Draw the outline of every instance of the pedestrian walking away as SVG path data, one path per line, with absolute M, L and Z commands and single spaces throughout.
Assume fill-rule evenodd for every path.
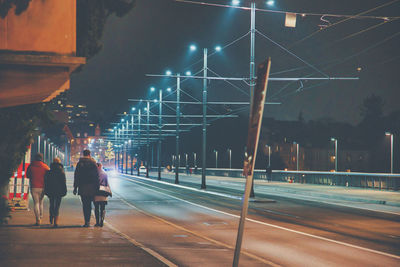
M 94 226 L 103 227 L 106 212 L 105 209 L 106 204 L 107 206 L 108 196 L 112 197 L 112 193 L 108 182 L 108 178 L 107 173 L 103 170 L 102 165 L 101 163 L 97 163 L 99 176 L 99 189 L 97 193 L 94 198 L 95 213 L 96 221 L 96 225 Z
M 26 175 L 30 180 L 31 195 L 32 195 L 34 206 L 34 212 L 36 220 L 35 226 L 39 226 L 41 224 L 41 220 L 43 216 L 43 209 L 44 187 L 44 177 L 49 168 L 43 161 L 43 155 L 39 153 L 34 156 L 34 159 L 30 165 L 28 166 Z
M 74 174 L 74 189 L 73 194 L 76 195 L 76 194 L 80 195 L 82 203 L 84 218 L 85 223 L 84 223 L 83 227 L 90 227 L 90 219 L 92 207 L 92 202 L 94 201 L 94 197 L 98 191 L 99 187 L 99 177 L 97 165 L 95 161 L 90 154 L 90 150 L 83 150 L 83 157 L 79 159 Z
M 53 162 L 50 166 L 50 170 L 46 172 L 44 180 L 45 184 L 44 189 L 45 193 L 49 198 L 50 202 L 49 213 L 50 220 L 50 224 L 54 223 L 54 227 L 58 227 L 59 221 L 59 210 L 62 198 L 66 195 L 67 191 L 66 182 L 66 178 L 63 166 L 59 158 L 54 158 Z

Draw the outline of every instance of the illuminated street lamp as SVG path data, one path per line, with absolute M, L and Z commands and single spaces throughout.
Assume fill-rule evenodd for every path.
M 239 0 L 232 0 L 232 5 L 237 6 L 241 3 L 240 2 Z
M 393 173 L 393 134 L 389 132 L 386 132 L 385 134 L 386 136 L 390 136 L 391 144 L 391 154 L 390 152 L 391 156 L 390 156 L 391 158 L 391 173 Z
M 221 46 L 216 46 L 215 49 L 216 52 L 220 52 L 222 50 Z
M 296 142 L 292 143 L 296 145 L 296 170 L 299 171 L 299 144 Z
M 216 150 L 214 150 L 215 156 L 215 168 L 218 168 L 218 151 Z
M 271 146 L 267 145 L 264 146 L 268 147 L 268 167 L 272 166 L 271 165 L 271 160 L 270 162 L 271 154 Z
M 231 161 L 231 157 L 232 151 L 231 149 L 227 149 L 229 154 L 228 153 L 229 157 L 229 169 L 232 169 Z
M 185 72 L 186 76 L 191 76 L 192 75 L 191 71 L 187 71 Z
M 338 153 L 337 148 L 337 144 L 338 140 L 335 138 L 331 138 L 331 141 L 335 143 L 335 172 L 337 172 L 337 167 L 338 165 L 337 164 L 338 162 L 337 159 L 338 161 L 337 156 L 338 158 L 337 151 Z
M 269 6 L 274 6 L 275 5 L 275 1 L 271 0 L 269 0 L 265 3 Z

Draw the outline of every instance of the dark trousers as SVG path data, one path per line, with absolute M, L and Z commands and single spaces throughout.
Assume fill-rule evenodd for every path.
M 59 210 L 61 202 L 62 197 L 49 197 L 50 202 L 49 213 L 52 218 L 56 216 L 59 216 Z
M 91 212 L 92 208 L 93 196 L 81 196 L 82 205 L 83 209 L 84 218 L 85 222 L 85 224 L 90 222 Z
M 107 202 L 103 201 L 99 201 L 101 202 L 94 202 L 95 211 L 96 223 L 101 225 L 104 219 L 105 211 L 105 206 Z

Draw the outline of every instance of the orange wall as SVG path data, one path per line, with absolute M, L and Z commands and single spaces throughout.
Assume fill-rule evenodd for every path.
M 28 9 L 19 15 L 15 15 L 14 9 L 11 9 L 5 19 L 0 18 L 0 50 L 30 51 L 45 52 L 49 52 L 66 55 L 75 55 L 76 51 L 76 0 L 32 0 L 29 5 Z

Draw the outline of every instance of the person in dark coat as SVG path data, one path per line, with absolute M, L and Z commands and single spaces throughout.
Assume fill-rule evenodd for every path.
M 105 206 L 107 205 L 108 197 L 108 196 L 112 197 L 112 193 L 108 182 L 108 178 L 107 173 L 103 170 L 102 165 L 101 163 L 97 163 L 99 175 L 99 182 L 100 186 L 99 190 L 94 198 L 95 214 L 96 220 L 96 224 L 95 226 L 103 227 L 105 216 L 106 211 L 105 210 Z M 102 190 L 103 188 L 107 190 Z
M 94 197 L 98 191 L 99 187 L 99 176 L 96 162 L 90 155 L 90 150 L 83 150 L 83 156 L 77 164 L 74 175 L 74 195 L 78 194 L 81 198 L 85 223 L 84 223 L 83 227 L 90 227 L 90 219 L 92 207 L 92 202 L 94 201 Z
M 54 223 L 54 227 L 58 227 L 59 219 L 59 210 L 62 198 L 66 195 L 67 191 L 66 182 L 66 178 L 63 166 L 59 158 L 54 158 L 53 162 L 50 166 L 50 170 L 46 172 L 44 179 L 44 187 L 45 195 L 49 196 L 50 204 L 49 210 L 50 218 L 50 224 Z

